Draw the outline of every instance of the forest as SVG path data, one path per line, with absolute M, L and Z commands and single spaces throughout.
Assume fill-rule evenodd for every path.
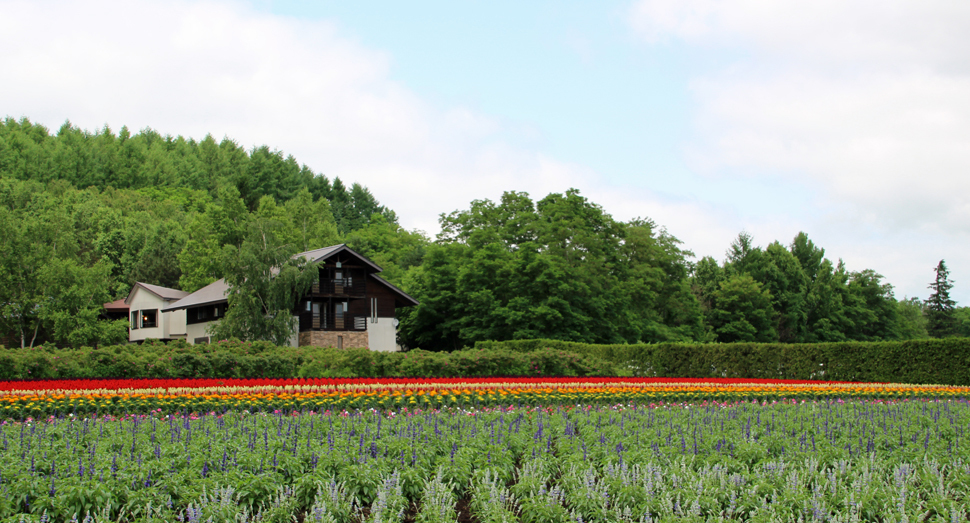
M 0 121 L 0 336 L 4 345 L 78 347 L 124 342 L 127 322 L 101 320 L 102 304 L 126 296 L 135 281 L 194 291 L 240 267 L 240 258 L 262 249 L 285 255 L 343 242 L 384 268 L 383 276 L 422 302 L 419 306 L 401 310 L 400 342 L 407 348 L 454 351 L 481 341 L 541 338 L 590 343 L 872 341 L 970 335 L 970 309 L 954 305 L 947 293 L 952 286 L 942 260 L 935 274 L 927 267 L 928 298 L 899 299 L 876 269 L 851 269 L 801 232 L 788 242 L 774 241 L 762 248 L 744 231 L 727 247 L 724 261 L 696 256 L 669 231 L 645 217 L 621 222 L 573 189 L 534 200 L 526 193 L 507 191 L 499 201 L 475 200 L 465 209 L 442 214 L 437 238 L 401 227 L 395 213 L 381 204 L 367 187 L 312 171 L 293 157 L 266 146 L 246 149 L 231 139 L 173 137 L 145 129 L 133 134 L 126 128 L 90 132 L 66 123 L 56 133 L 26 119 Z

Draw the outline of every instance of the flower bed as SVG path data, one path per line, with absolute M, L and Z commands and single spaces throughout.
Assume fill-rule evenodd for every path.
M 11 521 L 207 521 L 427 522 L 694 521 L 877 521 L 902 520 L 963 521 L 970 516 L 970 453 L 966 444 L 970 419 L 970 389 L 959 387 L 793 381 L 606 378 L 493 378 L 485 379 L 150 380 L 0 382 L 0 401 L 6 418 L 0 425 L 0 520 Z
M 9 419 L 65 414 L 114 414 L 160 412 L 172 413 L 281 410 L 300 411 L 426 408 L 507 406 L 644 404 L 710 401 L 724 403 L 743 401 L 812 400 L 835 398 L 889 399 L 970 397 L 969 387 L 875 383 L 824 382 L 781 380 L 626 378 L 502 378 L 360 379 L 209 379 L 67 380 L 0 382 L 0 416 Z

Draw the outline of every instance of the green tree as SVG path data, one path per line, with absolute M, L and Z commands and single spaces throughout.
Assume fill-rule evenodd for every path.
M 679 250 L 679 241 L 644 219 L 625 224 L 618 222 L 573 189 L 561 194 L 551 194 L 536 203 L 525 193 L 506 192 L 498 203 L 487 200 L 473 201 L 469 209 L 442 216 L 438 242 L 427 247 L 422 265 L 407 272 L 403 285 L 422 304 L 402 315 L 402 340 L 407 346 L 431 349 L 454 349 L 485 339 L 547 338 L 600 343 L 685 340 L 705 335 L 700 307 L 687 282 L 689 252 Z
M 933 292 L 926 301 L 926 310 L 928 322 L 927 329 L 931 337 L 942 338 L 956 335 L 955 301 L 950 298 L 949 293 L 953 286 L 953 281 L 949 279 L 949 273 L 944 260 L 940 261 L 934 270 L 936 274 L 935 281 L 928 286 Z
M 956 307 L 954 311 L 954 315 L 956 319 L 956 332 L 959 337 L 970 337 L 970 307 Z
M 38 316 L 50 338 L 59 345 L 76 347 L 120 343 L 127 339 L 127 320 L 103 321 L 98 318 L 102 312 L 102 304 L 110 300 L 110 267 L 100 262 L 90 267 L 79 266 L 75 261 L 53 258 L 41 269 L 39 279 L 44 291 L 43 299 L 38 303 Z
M 401 284 L 407 271 L 413 267 L 421 265 L 430 240 L 420 231 L 407 231 L 397 223 L 389 222 L 384 215 L 374 213 L 367 225 L 347 235 L 346 242 L 349 247 L 367 257 L 383 269 L 380 276 L 396 284 Z
M 725 270 L 728 275 L 735 275 L 749 273 L 758 264 L 763 253 L 761 249 L 754 245 L 752 236 L 743 230 L 732 243 L 726 253 Z
M 748 271 L 772 296 L 772 307 L 775 312 L 775 329 L 778 335 L 778 341 L 785 343 L 803 342 L 806 338 L 808 312 L 807 297 L 809 281 L 798 260 L 793 254 L 778 242 L 773 242 L 764 251 L 760 251 L 747 263 Z
M 304 257 L 292 257 L 297 251 L 293 241 L 295 235 L 291 223 L 278 213 L 272 197 L 264 197 L 260 202 L 259 210 L 249 224 L 250 232 L 239 248 L 227 245 L 225 260 L 225 280 L 230 287 L 226 316 L 212 328 L 211 334 L 219 339 L 265 340 L 280 345 L 287 345 L 295 327 L 294 307 L 300 297 L 304 295 L 318 276 L 317 264 L 308 262 Z
M 178 254 L 178 260 L 181 271 L 179 286 L 182 290 L 193 292 L 223 277 L 225 273 L 226 258 L 235 254 L 241 246 L 246 235 L 251 219 L 238 190 L 231 185 L 219 190 L 219 200 L 208 205 L 205 212 L 193 216 L 186 228 L 186 239 L 183 250 Z M 236 248 L 234 252 L 227 247 Z
M 297 245 L 301 252 L 339 243 L 339 237 L 335 221 L 331 211 L 329 202 L 325 199 L 314 200 L 309 190 L 305 186 L 290 200 L 285 203 L 285 210 L 298 234 Z
M 897 302 L 897 312 L 898 324 L 897 333 L 900 339 L 920 339 L 929 338 L 927 327 L 927 322 L 924 310 L 925 306 L 918 298 L 914 297 L 908 299 L 904 299 Z
M 703 307 L 692 290 L 689 276 L 693 267 L 687 261 L 694 253 L 680 249 L 681 242 L 650 220 L 635 219 L 625 225 L 617 268 L 619 279 L 617 287 L 624 299 L 629 317 L 625 321 L 634 328 L 634 335 L 642 342 L 679 341 L 708 341 L 708 334 L 703 319 Z
M 182 253 L 187 241 L 183 225 L 174 220 L 166 220 L 148 224 L 145 228 L 135 228 L 128 230 L 136 235 L 130 239 L 133 243 L 137 243 L 137 247 L 133 247 L 129 261 L 130 265 L 127 280 L 133 282 L 138 281 L 172 288 L 178 286 L 181 277 L 181 273 L 178 257 Z
M 851 274 L 848 286 L 848 297 L 846 310 L 851 326 L 847 334 L 850 339 L 861 341 L 874 341 L 899 339 L 897 310 L 898 306 L 894 297 L 892 286 L 882 282 L 882 276 L 874 271 L 867 269 L 862 271 Z
M 769 292 L 765 289 L 747 273 L 733 276 L 720 284 L 720 288 L 714 294 L 714 306 L 709 317 L 719 342 L 772 342 L 777 340 L 773 319 L 772 298 Z

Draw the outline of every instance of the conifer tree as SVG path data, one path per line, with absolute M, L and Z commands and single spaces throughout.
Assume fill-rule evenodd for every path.
M 935 269 L 936 275 L 936 280 L 927 287 L 934 290 L 926 302 L 927 318 L 928 322 L 927 329 L 931 337 L 940 338 L 956 335 L 955 302 L 950 298 L 949 293 L 953 286 L 953 281 L 949 279 L 948 270 L 943 259 Z

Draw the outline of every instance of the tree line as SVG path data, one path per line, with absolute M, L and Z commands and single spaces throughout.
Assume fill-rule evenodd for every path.
M 47 342 L 76 347 L 124 341 L 127 323 L 98 321 L 102 303 L 126 296 L 135 280 L 192 291 L 223 277 L 242 286 L 273 266 L 289 268 L 273 285 L 249 289 L 250 298 L 236 300 L 262 306 L 242 307 L 225 319 L 219 335 L 279 340 L 285 324 L 254 326 L 248 318 L 283 318 L 279 312 L 306 281 L 299 263 L 284 262 L 294 253 L 343 242 L 384 268 L 383 276 L 419 300 L 420 306 L 400 310 L 400 342 L 411 349 L 454 350 L 485 340 L 543 338 L 592 343 L 768 341 L 792 343 L 855 340 L 893 340 L 970 334 L 970 309 L 956 306 L 948 296 L 952 283 L 941 260 L 929 299 L 896 299 L 892 287 L 874 269 L 850 270 L 801 232 L 788 245 L 776 241 L 762 248 L 744 231 L 731 244 L 722 263 L 708 256 L 698 260 L 675 236 L 646 217 L 620 222 L 575 190 L 551 194 L 535 202 L 527 193 L 506 192 L 498 202 L 477 199 L 466 209 L 442 215 L 437 239 L 401 227 L 394 212 L 379 203 L 366 187 L 329 178 L 266 146 L 244 149 L 233 141 L 162 136 L 148 128 L 132 135 L 125 127 L 116 134 L 106 127 L 92 134 L 66 123 L 55 133 L 25 119 L 0 123 L 0 324 L 7 344 L 27 346 Z
M 405 285 L 423 304 L 405 312 L 402 335 L 414 346 L 456 348 L 480 341 L 543 338 L 590 343 L 727 342 L 770 342 L 793 343 L 894 340 L 970 335 L 970 309 L 956 307 L 947 295 L 951 284 L 941 260 L 933 295 L 925 302 L 915 298 L 896 300 L 892 286 L 873 269 L 849 270 L 841 259 L 833 262 L 805 233 L 800 233 L 786 246 L 776 240 L 763 249 L 744 231 L 728 247 L 723 263 L 707 256 L 692 262 L 693 254 L 665 229 L 646 219 L 619 222 L 573 190 L 534 202 L 524 193 L 507 192 L 499 202 L 475 201 L 469 209 L 441 216 L 442 232 L 426 252 L 424 264 L 410 272 Z

